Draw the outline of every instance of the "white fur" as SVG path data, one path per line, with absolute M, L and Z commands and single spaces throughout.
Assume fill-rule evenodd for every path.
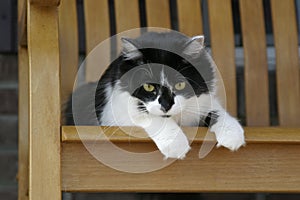
M 161 72 L 160 80 L 161 84 L 162 85 L 168 87 L 171 91 L 173 87 L 171 86 L 173 85 L 170 85 L 165 74 L 164 69 L 164 67 Z
M 204 36 L 195 36 L 193 37 L 192 37 L 190 41 L 189 41 L 187 46 L 184 50 L 183 53 L 186 55 L 193 56 L 191 57 L 196 57 L 198 56 L 200 51 L 204 48 Z
M 126 59 L 131 60 L 129 59 L 134 59 L 138 58 L 142 56 L 141 52 L 137 49 L 137 47 L 132 44 L 129 40 L 125 38 L 121 38 L 122 42 L 123 50 L 123 54 Z
M 151 122 L 147 121 L 147 123 L 141 123 L 142 126 L 148 134 L 150 138 L 154 141 L 158 148 L 165 157 L 166 158 L 174 158 L 183 159 L 188 151 L 190 150 L 189 142 L 187 138 L 175 121 L 171 118 L 163 118 L 156 116 L 150 116 Z
M 223 146 L 232 150 L 236 150 L 241 146 L 245 144 L 244 136 L 244 132 L 237 120 L 232 117 L 222 108 L 217 100 L 212 96 L 208 94 L 203 94 L 198 97 L 195 96 L 187 99 L 178 95 L 177 94 L 174 100 L 175 103 L 167 113 L 163 113 L 160 109 L 161 105 L 159 104 L 157 99 L 154 101 L 146 105 L 149 114 L 140 112 L 137 108 L 137 104 L 139 100 L 133 97 L 127 92 L 121 91 L 117 83 L 113 91 L 109 85 L 106 90 L 108 103 L 104 107 L 101 119 L 102 125 L 111 126 L 142 126 L 155 143 L 163 155 L 167 158 L 176 158 L 183 159 L 190 148 L 188 140 L 178 125 L 189 126 L 198 126 L 201 116 L 207 116 L 208 113 L 212 111 L 217 111 L 219 115 L 217 122 L 212 126 L 210 130 L 215 133 L 218 144 L 216 146 Z M 169 118 L 164 118 L 160 116 L 164 114 L 171 115 L 173 116 Z
M 245 145 L 244 131 L 243 129 L 236 119 L 229 115 L 220 105 L 217 101 L 215 102 L 214 102 L 216 107 L 218 107 L 218 111 L 219 117 L 216 123 L 212 126 L 211 126 L 210 130 L 215 133 L 217 141 L 218 142 L 217 147 L 223 146 L 233 151 L 238 150 L 241 146 Z

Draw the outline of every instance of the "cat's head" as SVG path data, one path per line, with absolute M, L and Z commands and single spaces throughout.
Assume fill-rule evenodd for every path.
M 157 115 L 167 117 L 178 114 L 183 110 L 190 99 L 199 97 L 203 94 L 207 94 L 215 90 L 215 76 L 213 63 L 209 55 L 204 48 L 204 36 L 198 36 L 190 38 L 178 33 L 157 33 L 151 32 L 143 35 L 136 39 L 122 38 L 123 49 L 122 52 L 122 61 L 119 66 L 122 88 L 130 93 L 134 97 L 138 99 L 138 109 L 145 112 L 153 115 Z

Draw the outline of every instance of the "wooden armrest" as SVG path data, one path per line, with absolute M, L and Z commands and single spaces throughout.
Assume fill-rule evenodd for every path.
M 97 137 L 103 130 L 107 138 L 109 138 L 113 142 L 150 142 L 151 140 L 147 136 L 144 130 L 140 128 L 136 127 L 110 127 L 88 126 L 62 126 L 62 134 L 61 136 L 62 142 L 78 142 L 82 140 L 89 141 L 93 141 L 96 137 L 98 141 L 106 138 Z M 244 127 L 246 140 L 247 143 L 300 143 L 300 128 L 294 128 L 272 127 Z M 199 127 L 184 127 L 183 132 L 187 134 L 187 137 L 195 143 L 202 143 L 207 132 L 207 128 Z M 128 136 L 127 132 L 131 132 L 131 137 Z M 211 137 L 210 140 L 214 140 L 214 137 Z M 78 131 L 80 131 L 80 136 L 78 135 Z
M 192 148 L 184 160 L 178 160 L 170 165 L 159 170 L 147 173 L 134 174 L 116 170 L 107 166 L 92 156 L 81 141 L 74 126 L 62 126 L 62 155 L 61 159 L 62 169 L 62 188 L 64 191 L 85 192 L 165 192 L 169 191 L 174 192 L 300 192 L 300 161 L 299 157 L 300 147 L 300 128 L 275 128 L 271 127 L 259 128 L 245 127 L 247 142 L 247 146 L 240 149 L 236 152 L 232 152 L 224 148 L 215 148 L 203 159 L 198 159 L 198 152 L 206 132 L 207 128 L 188 127 L 182 128 L 190 138 L 190 132 L 197 131 L 196 138 L 192 144 Z M 146 136 L 144 131 L 140 129 L 135 129 L 134 134 L 142 138 L 129 137 L 121 130 L 116 127 L 101 127 L 107 130 L 105 134 L 121 148 L 129 150 L 147 152 L 157 149 L 152 141 L 144 136 Z M 99 127 L 81 126 L 79 129 L 82 134 L 80 135 L 82 140 L 91 141 L 99 134 Z M 108 148 L 105 153 L 112 158 L 116 158 L 116 154 L 112 153 Z M 147 162 L 136 162 L 133 166 L 148 166 Z M 104 149 L 99 145 L 94 145 L 95 150 L 101 153 Z M 132 127 L 120 127 L 126 131 Z M 126 160 L 124 161 L 117 160 L 117 162 L 132 163 Z

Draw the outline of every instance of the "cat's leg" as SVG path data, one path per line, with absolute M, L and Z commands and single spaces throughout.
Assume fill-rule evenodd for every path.
M 237 120 L 224 110 L 224 109 L 219 103 L 216 99 L 214 105 L 214 109 L 211 113 L 211 117 L 210 130 L 215 133 L 216 138 L 217 142 L 217 146 L 223 146 L 233 151 L 237 150 L 238 149 L 245 144 L 244 131 L 242 127 Z
M 186 136 L 176 122 L 171 118 L 154 117 L 150 117 L 143 121 L 144 122 L 139 122 L 148 134 L 150 138 L 154 141 L 161 153 L 167 158 L 172 158 L 183 159 L 190 148 L 189 142 Z

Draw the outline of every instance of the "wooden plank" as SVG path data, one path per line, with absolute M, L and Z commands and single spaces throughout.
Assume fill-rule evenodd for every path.
M 29 182 L 29 148 L 28 144 L 29 140 L 28 113 L 28 98 L 29 100 L 28 87 L 29 69 L 28 52 L 27 48 L 25 44 L 27 45 L 27 30 L 26 26 L 27 22 L 26 16 L 27 12 L 26 4 L 25 0 L 18 0 L 18 36 L 19 40 L 18 59 L 18 63 L 19 87 L 18 85 L 19 91 L 18 110 L 19 114 L 18 123 L 18 200 L 28 200 Z
M 65 143 L 62 147 L 62 174 L 63 180 L 62 184 L 65 191 L 71 191 L 80 192 L 84 191 L 93 192 L 299 192 L 300 188 L 300 170 L 299 166 L 300 162 L 299 158 L 300 144 L 250 144 L 234 153 L 224 148 L 215 149 L 204 159 L 198 159 L 199 144 L 193 144 L 191 150 L 185 159 L 176 161 L 167 167 L 150 173 L 135 174 L 117 171 L 104 165 L 99 161 L 92 157 L 81 143 Z M 155 150 L 155 146 L 151 144 L 139 143 L 133 144 L 118 144 L 119 148 L 140 149 L 151 151 Z M 136 165 L 143 167 L 143 163 L 136 163 Z M 94 145 L 96 151 L 99 146 Z
M 57 7 L 44 7 L 28 3 L 28 43 L 29 65 L 29 200 L 42 199 L 46 200 L 61 199 L 60 154 L 60 79 L 59 45 L 58 26 L 58 16 Z
M 178 16 L 178 21 L 179 31 L 189 36 L 194 36 L 203 34 L 202 11 L 201 13 L 201 1 L 197 0 L 177 0 Z
M 300 83 L 299 78 L 300 70 L 299 66 L 298 47 L 298 40 L 296 19 L 295 6 L 295 2 L 292 0 L 283 1 L 277 0 L 272 0 L 271 2 L 274 39 L 276 54 L 276 65 L 277 87 L 278 110 L 279 116 L 279 121 L 280 125 L 285 126 L 300 126 L 300 108 L 299 104 L 300 100 Z
M 132 143 L 136 142 L 143 143 L 152 143 L 143 129 L 136 127 L 109 127 L 87 126 L 62 126 L 62 142 L 68 142 L 95 141 L 102 141 L 106 139 L 103 137 L 99 137 L 100 131 L 104 131 L 107 138 L 108 138 L 113 142 L 121 142 L 126 143 L 130 142 Z M 272 127 L 244 127 L 245 133 L 246 142 L 249 143 L 300 143 L 300 128 Z M 207 132 L 207 128 L 199 127 L 183 127 L 183 131 L 187 134 L 187 137 L 195 143 L 200 143 L 204 141 L 205 136 Z M 80 136 L 78 135 L 78 131 L 80 132 Z M 130 133 L 130 137 L 129 137 L 127 133 Z
M 28 45 L 27 44 L 27 18 L 26 20 L 27 14 L 27 4 L 25 0 L 19 0 L 18 3 L 18 41 L 19 45 L 24 46 Z
M 234 35 L 232 13 L 231 0 L 223 0 L 221 1 L 215 0 L 208 1 L 209 18 L 210 28 L 211 42 L 212 54 L 217 67 L 220 73 L 220 75 L 223 81 L 224 87 L 221 85 L 219 85 L 219 90 L 220 96 L 226 96 L 226 101 L 224 99 L 223 102 L 226 102 L 226 110 L 232 115 L 235 116 L 237 115 L 237 98 L 236 75 L 235 56 L 235 52 Z
M 98 56 L 94 56 L 89 53 L 99 44 L 110 37 L 110 27 L 108 1 L 89 0 L 84 2 L 85 27 L 86 41 L 86 54 L 85 77 L 87 82 L 95 81 L 99 80 L 99 75 L 105 70 L 108 65 L 110 61 L 110 51 L 111 47 L 109 42 L 105 43 L 105 51 L 97 51 Z M 96 60 L 101 54 L 101 64 Z M 100 69 L 100 73 L 94 73 L 99 71 Z
M 67 101 L 69 96 L 73 90 L 73 87 L 78 67 L 78 55 L 79 51 L 78 42 L 77 19 L 76 0 L 65 0 L 61 2 L 59 9 L 59 39 L 60 37 L 59 44 L 60 51 L 61 79 L 61 101 L 63 105 Z
M 117 36 L 116 38 L 117 42 L 116 41 L 117 54 L 119 54 L 121 50 L 122 46 L 121 41 L 121 37 L 124 37 L 135 38 L 141 35 L 141 31 L 136 28 L 140 28 L 140 19 L 139 8 L 139 4 L 138 0 L 116 0 L 115 3 L 116 28 Z
M 147 26 L 152 27 L 158 27 L 170 29 L 171 27 L 170 15 L 170 11 L 169 0 L 146 0 L 146 10 Z
M 18 200 L 28 200 L 29 180 L 28 175 L 29 171 L 28 164 L 29 166 L 28 155 L 29 151 L 28 142 L 28 103 L 29 96 L 28 95 L 28 74 L 29 76 L 28 70 L 29 66 L 28 65 L 28 55 L 27 48 L 23 47 L 19 47 L 18 55 L 19 69 L 19 102 L 18 100 L 19 106 L 19 115 L 18 124 L 19 131 L 18 142 Z
M 110 34 L 109 16 L 108 1 L 96 1 L 90 0 L 88 1 L 84 1 L 84 8 L 85 22 L 86 44 L 86 52 L 88 53 L 97 45 L 104 40 L 108 38 L 109 38 Z
M 268 71 L 267 67 L 266 44 L 265 28 L 264 26 L 263 7 L 262 0 L 255 0 L 251 1 L 245 0 L 240 0 L 240 8 L 242 31 L 242 35 L 244 47 L 245 65 L 245 84 L 246 106 L 246 121 L 248 126 L 268 126 L 270 122 L 269 115 L 268 85 Z
M 140 26 L 139 6 L 138 1 L 138 0 L 116 0 L 115 3 L 116 26 L 117 33 L 119 33 L 128 30 L 141 27 Z

